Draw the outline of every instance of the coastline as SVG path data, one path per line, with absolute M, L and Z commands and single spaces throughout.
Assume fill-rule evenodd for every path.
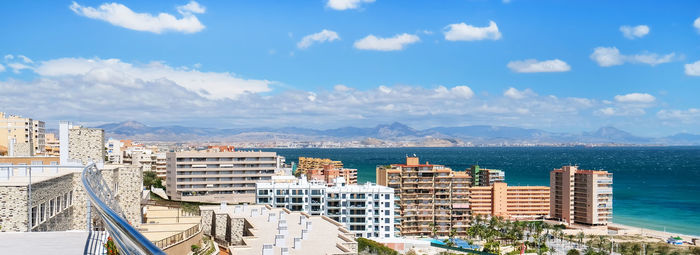
M 608 229 L 612 228 L 619 229 L 617 235 L 627 236 L 632 235 L 638 235 L 646 237 L 654 238 L 659 239 L 664 242 L 670 237 L 675 237 L 677 236 L 683 238 L 684 241 L 692 242 L 693 239 L 697 239 L 700 240 L 700 236 L 669 232 L 654 230 L 646 228 L 627 225 L 616 223 L 608 223 Z

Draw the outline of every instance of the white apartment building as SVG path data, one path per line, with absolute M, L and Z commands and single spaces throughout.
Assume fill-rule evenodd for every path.
M 292 182 L 285 178 L 273 178 L 271 183 L 256 183 L 256 203 L 261 204 L 268 204 L 276 208 L 286 208 L 293 211 L 302 211 L 312 215 L 325 215 L 342 224 L 358 237 L 394 237 L 394 189 L 370 183 L 362 185 L 346 185 L 343 178 L 336 179 L 335 186 L 329 187 L 324 183 L 315 181 L 309 182 L 303 177 Z

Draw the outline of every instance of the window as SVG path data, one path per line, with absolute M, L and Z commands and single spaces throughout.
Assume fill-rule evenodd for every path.
M 385 226 L 384 229 L 385 227 L 385 231 L 388 231 L 386 232 L 390 231 L 389 226 Z
M 385 218 L 385 223 L 388 223 L 386 224 L 390 223 L 389 220 L 389 218 Z
M 45 218 L 46 204 L 47 203 L 43 203 L 40 205 L 39 216 L 39 223 L 44 222 Z
M 390 199 L 390 195 L 389 194 L 385 194 L 385 199 L 388 199 L 386 200 Z
M 62 196 L 64 196 L 64 200 L 63 207 L 64 209 L 68 207 L 69 203 L 68 197 L 68 193 L 66 193 Z
M 72 205 L 73 203 L 73 191 L 70 191 L 69 193 L 69 197 L 68 199 L 69 203 L 67 204 Z
M 386 210 L 384 211 L 385 215 L 387 215 L 388 216 L 390 211 L 388 210 Z
M 37 207 L 35 206 L 36 207 L 32 207 L 31 212 L 31 225 L 32 227 L 36 226 L 38 222 L 37 219 L 38 215 L 37 214 Z
M 63 207 L 62 206 L 62 196 L 58 196 L 56 199 L 56 209 L 57 213 L 61 211 L 62 211 Z
M 51 199 L 49 202 L 49 207 L 48 216 L 50 217 L 55 215 L 55 199 Z
M 385 202 L 385 206 L 386 208 L 390 207 L 390 203 L 389 202 Z

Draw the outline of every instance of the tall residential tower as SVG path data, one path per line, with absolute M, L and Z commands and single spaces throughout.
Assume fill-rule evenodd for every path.
M 584 170 L 579 170 L 577 166 L 565 166 L 560 169 L 553 170 L 550 174 L 550 217 L 570 223 L 590 225 L 607 225 L 612 218 L 612 174 L 606 171 Z

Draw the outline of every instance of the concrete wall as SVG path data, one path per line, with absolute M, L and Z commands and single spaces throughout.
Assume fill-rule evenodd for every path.
M 199 232 L 199 233 L 186 240 L 168 248 L 162 251 L 169 255 L 174 255 L 189 254 L 190 251 L 191 253 L 191 245 L 195 245 L 195 244 L 201 247 L 202 247 L 201 243 L 202 237 L 202 232 Z

